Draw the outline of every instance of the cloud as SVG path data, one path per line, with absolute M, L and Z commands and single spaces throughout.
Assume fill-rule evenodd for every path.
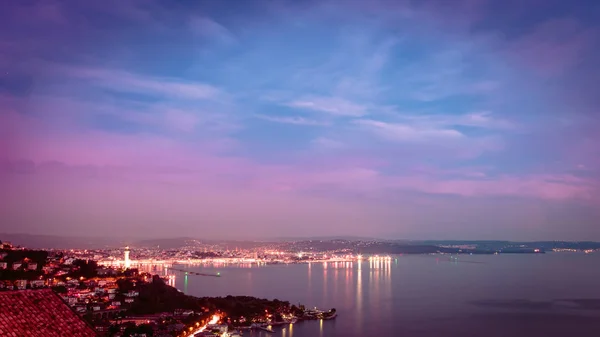
M 313 139 L 311 142 L 316 148 L 321 149 L 339 149 L 344 148 L 345 144 L 342 142 L 332 139 L 324 137 L 320 137 Z
M 447 126 L 464 126 L 495 130 L 513 130 L 517 128 L 516 124 L 506 119 L 496 118 L 492 112 L 488 111 L 482 111 L 459 115 L 441 114 L 405 115 L 399 115 L 398 119 L 409 121 L 414 124 L 437 128 Z
M 365 119 L 353 121 L 354 123 L 381 138 L 392 141 L 413 141 L 448 140 L 460 139 L 465 137 L 462 133 L 456 130 L 452 129 L 420 128 L 409 124 L 389 123 L 375 120 Z
M 446 194 L 470 197 L 511 196 L 530 198 L 536 198 L 548 200 L 569 200 L 573 199 L 586 200 L 594 203 L 598 202 L 598 185 L 591 181 L 567 175 L 540 175 L 510 176 L 506 175 L 494 178 L 478 179 L 445 179 L 433 177 L 413 176 L 401 178 L 389 183 L 399 188 L 411 189 L 422 192 L 434 194 Z
M 313 126 L 325 126 L 330 124 L 326 122 L 310 119 L 298 116 L 289 117 L 285 116 L 279 117 L 275 116 L 271 116 L 259 114 L 255 114 L 254 116 L 260 119 L 272 122 L 286 124 L 302 125 Z
M 368 113 L 366 107 L 349 101 L 342 98 L 334 97 L 320 97 L 315 96 L 304 98 L 287 103 L 286 105 L 290 107 L 327 113 L 335 116 L 356 117 L 364 116 Z
M 199 121 L 198 117 L 190 113 L 174 110 L 168 110 L 165 115 L 165 122 L 176 130 L 187 132 L 191 132 L 195 128 Z
M 96 85 L 109 89 L 127 92 L 153 94 L 162 95 L 169 98 L 196 99 L 214 99 L 222 92 L 215 87 L 207 84 L 171 78 L 165 78 L 150 76 L 146 76 L 123 71 L 97 68 L 67 68 L 69 76 L 87 81 L 91 81 Z
M 232 44 L 237 42 L 236 37 L 224 26 L 220 24 L 214 20 L 207 17 L 192 17 L 189 21 L 189 25 L 193 33 L 199 36 L 208 38 L 215 39 L 226 44 Z
M 584 10 L 557 0 L 566 10 L 535 9 L 536 19 L 530 16 L 532 5 L 513 1 L 508 4 L 468 0 L 442 5 L 443 0 L 352 2 L 278 3 L 285 10 L 275 13 L 253 3 L 240 10 L 199 2 L 167 7 L 160 1 L 127 2 L 110 0 L 110 5 L 75 1 L 66 6 L 38 5 L 0 13 L 0 141 L 0 162 L 3 196 L 12 204 L 0 203 L 0 213 L 12 212 L 16 229 L 21 225 L 58 221 L 57 229 L 97 221 L 81 230 L 116 223 L 134 232 L 132 223 L 151 223 L 147 228 L 168 228 L 175 223 L 187 223 L 186 232 L 200 230 L 197 219 L 236 231 L 268 225 L 272 232 L 336 223 L 335 230 L 372 231 L 363 224 L 381 224 L 380 232 L 396 227 L 401 217 L 416 234 L 425 224 L 434 233 L 446 231 L 438 222 L 453 222 L 455 235 L 474 235 L 512 227 L 519 234 L 517 223 L 532 223 L 524 216 L 503 223 L 496 218 L 525 209 L 537 216 L 539 229 L 550 230 L 556 209 L 564 209 L 563 218 L 586 221 L 587 235 L 596 229 L 594 220 L 581 218 L 579 210 L 598 206 L 600 165 L 596 95 L 596 25 Z M 275 128 L 256 119 L 304 127 Z M 512 205 L 499 210 L 496 205 L 506 201 Z M 557 119 L 568 119 L 571 123 L 558 126 Z M 394 213 L 404 204 L 408 213 Z M 412 208 L 418 202 L 428 207 Z

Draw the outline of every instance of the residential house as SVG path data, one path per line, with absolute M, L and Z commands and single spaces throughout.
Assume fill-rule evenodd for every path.
M 32 290 L 0 292 L 0 302 L 2 305 L 2 310 L 0 310 L 0 331 L 3 336 L 33 336 L 56 337 L 70 336 L 71 337 L 97 337 L 97 334 L 90 325 L 89 325 L 66 305 L 59 296 L 49 289 L 44 289 L 40 290 Z
M 43 280 L 34 280 L 30 281 L 31 288 L 37 288 L 44 287 L 45 285 L 45 281 Z
M 135 297 L 139 296 L 139 292 L 134 290 L 131 290 L 126 293 L 125 292 L 125 296 L 130 297 Z
M 27 285 L 27 280 L 16 280 L 14 284 L 17 288 L 21 290 L 26 289 Z

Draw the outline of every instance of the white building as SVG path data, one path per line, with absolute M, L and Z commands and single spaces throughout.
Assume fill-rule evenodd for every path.
M 31 287 L 36 288 L 43 287 L 45 285 L 45 281 L 43 280 L 32 280 L 31 282 L 30 280 Z
M 131 264 L 130 257 L 130 250 L 128 245 L 125 249 L 124 254 L 124 261 L 125 267 L 126 269 L 130 268 Z
M 125 296 L 130 297 L 135 297 L 139 296 L 139 292 L 134 290 L 131 290 L 126 293 L 125 292 Z

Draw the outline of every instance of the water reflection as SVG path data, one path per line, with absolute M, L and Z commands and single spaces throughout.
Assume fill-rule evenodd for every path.
M 300 302 L 308 307 L 316 306 L 321 309 L 336 308 L 339 314 L 337 320 L 307 321 L 294 326 L 286 325 L 275 329 L 276 333 L 250 332 L 249 336 L 272 337 L 394 336 L 413 336 L 415 331 L 423 331 L 423 335 L 441 335 L 446 324 L 453 329 L 460 329 L 461 335 L 469 335 L 471 330 L 477 330 L 477 321 L 470 318 L 472 313 L 482 311 L 479 307 L 475 308 L 466 300 L 484 300 L 490 297 L 502 299 L 503 291 L 512 297 L 516 294 L 518 298 L 533 296 L 542 298 L 546 294 L 565 297 L 600 297 L 599 289 L 590 277 L 597 277 L 597 268 L 569 269 L 571 264 L 564 264 L 562 254 L 546 256 L 493 257 L 483 256 L 478 258 L 484 261 L 490 261 L 486 268 L 480 268 L 478 264 L 449 264 L 449 259 L 437 260 L 438 256 L 412 256 L 389 259 L 385 258 L 373 259 L 366 257 L 361 261 L 322 264 L 321 261 L 303 265 L 273 266 L 262 268 L 239 270 L 232 266 L 227 269 L 222 278 L 194 277 L 190 274 L 188 290 L 191 294 L 212 296 L 247 295 L 265 298 L 282 298 L 295 304 Z M 533 258 L 536 263 L 547 260 L 545 272 L 550 283 L 542 282 L 532 271 L 525 277 L 519 277 L 519 286 L 510 286 L 516 282 L 507 282 L 505 272 L 509 267 L 526 274 Z M 561 278 L 555 272 L 557 265 L 579 277 Z M 185 287 L 183 275 L 179 272 L 177 283 L 182 291 Z M 472 287 L 463 287 L 467 279 Z M 253 285 L 247 282 L 252 277 Z M 480 335 L 478 330 L 471 335 Z M 495 336 L 508 336 L 498 334 L 491 333 Z M 594 266 L 590 261 L 587 266 Z M 564 287 L 564 282 L 571 286 Z
M 362 263 L 363 263 L 360 259 L 357 263 L 357 268 L 356 291 L 356 308 L 357 306 L 356 314 L 357 312 L 356 318 L 357 324 L 358 326 L 362 326 L 362 309 L 363 305 L 362 300 L 363 296 L 362 289 Z
M 322 337 L 323 335 L 323 319 L 321 319 L 319 325 L 320 323 L 319 327 L 320 335 Z
M 328 290 L 327 286 L 328 280 L 328 273 L 327 275 L 328 266 L 327 262 L 323 262 L 323 296 L 325 301 L 327 301 L 328 297 Z
M 309 293 L 312 293 L 312 263 L 309 262 L 308 265 L 307 270 L 308 268 L 308 287 Z
M 369 291 L 367 295 L 369 299 L 369 306 L 374 314 L 378 316 L 382 315 L 390 310 L 389 305 L 390 301 L 387 300 L 391 297 L 391 257 L 381 257 L 375 256 L 369 258 L 369 283 L 368 287 Z
M 174 275 L 169 275 L 167 279 L 167 283 L 169 286 L 176 287 L 175 285 L 176 283 L 176 276 Z

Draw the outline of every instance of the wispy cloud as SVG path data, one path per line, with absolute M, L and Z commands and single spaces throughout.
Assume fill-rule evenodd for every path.
M 337 116 L 356 117 L 364 116 L 368 113 L 366 107 L 362 105 L 356 104 L 345 99 L 336 97 L 319 97 L 313 96 L 292 101 L 286 104 L 287 106 L 296 108 L 328 113 L 329 114 Z
M 193 33 L 199 36 L 207 38 L 216 39 L 221 42 L 228 44 L 232 44 L 237 42 L 236 38 L 232 32 L 224 26 L 216 21 L 210 18 L 206 17 L 192 17 L 189 22 L 189 26 Z
M 597 202 L 594 197 L 598 192 L 598 187 L 596 183 L 571 176 L 552 176 L 544 175 L 512 176 L 508 175 L 491 179 L 442 179 L 434 177 L 413 176 L 397 179 L 396 186 L 400 188 L 412 189 L 427 193 L 457 195 L 468 197 L 503 196 L 513 196 L 529 198 L 537 198 L 549 200 L 569 200 L 576 199 Z
M 299 116 L 293 116 L 289 117 L 285 116 L 272 116 L 260 114 L 253 115 L 257 118 L 268 121 L 277 123 L 290 124 L 298 125 L 315 126 L 325 126 L 330 124 L 326 122 L 317 120 L 309 119 Z
M 95 68 L 67 68 L 70 76 L 94 83 L 96 85 L 104 87 L 108 89 L 117 90 L 125 92 L 142 93 L 162 95 L 173 98 L 194 99 L 206 99 L 215 98 L 222 92 L 217 88 L 208 84 L 171 78 L 165 78 L 150 76 L 146 76 L 118 70 Z
M 344 143 L 340 141 L 325 137 L 319 137 L 317 138 L 312 140 L 311 142 L 316 148 L 321 149 L 340 149 L 345 147 Z
M 427 127 L 419 127 L 407 124 L 391 123 L 367 119 L 353 121 L 354 123 L 381 138 L 393 141 L 418 141 L 460 139 L 464 137 L 462 133 L 453 129 L 442 129 Z
M 517 124 L 506 119 L 496 118 L 492 112 L 488 111 L 481 111 L 472 113 L 460 115 L 446 114 L 438 114 L 434 115 L 430 114 L 416 115 L 398 115 L 399 119 L 409 121 L 414 124 L 438 128 L 438 127 L 451 126 L 463 126 L 496 130 L 512 130 L 517 128 Z
M 164 1 L 108 1 L 104 2 L 51 3 L 32 1 L 4 6 L 0 14 L 0 164 L 2 173 L 0 195 L 12 204 L 0 203 L 0 214 L 9 211 L 18 220 L 31 213 L 30 224 L 81 209 L 81 220 L 109 209 L 100 222 L 131 224 L 187 215 L 192 232 L 199 217 L 219 213 L 215 225 L 235 223 L 240 233 L 250 218 L 279 230 L 307 227 L 301 223 L 340 224 L 336 229 L 350 228 L 339 216 L 365 214 L 352 230 L 365 229 L 364 223 L 380 223 L 383 229 L 397 226 L 399 201 L 420 200 L 440 207 L 407 211 L 426 215 L 433 231 L 447 230 L 436 226 L 440 209 L 453 208 L 448 217 L 464 235 L 489 223 L 471 215 L 485 205 L 480 218 L 491 219 L 510 213 L 495 206 L 507 200 L 536 214 L 540 230 L 554 219 L 559 208 L 564 219 L 584 220 L 590 234 L 597 224 L 580 216 L 600 195 L 598 119 L 598 25 L 584 9 L 564 1 L 535 1 L 536 5 L 466 0 L 381 1 L 311 2 L 244 3 L 243 10 L 197 1 L 169 7 Z M 107 194 L 124 198 L 110 207 L 97 207 L 107 202 Z M 72 202 L 56 208 L 63 195 Z M 421 227 L 402 217 L 416 232 Z M 525 217 L 507 223 L 531 223 Z M 127 216 L 114 215 L 117 208 Z

